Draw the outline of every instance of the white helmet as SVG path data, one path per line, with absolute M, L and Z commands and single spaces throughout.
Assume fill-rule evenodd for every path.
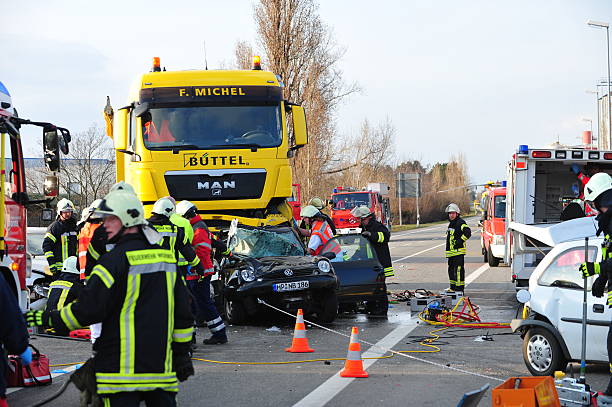
M 175 211 L 176 208 L 174 203 L 170 199 L 166 198 L 159 198 L 155 203 L 153 207 L 152 212 L 153 213 L 165 216 L 169 218 Z
M 325 203 L 324 202 L 321 198 L 317 197 L 314 197 L 310 199 L 309 204 L 313 206 L 319 210 L 323 209 L 325 207 Z
M 318 209 L 312 205 L 308 205 L 303 208 L 302 208 L 300 213 L 300 217 L 305 217 L 310 218 L 314 217 L 320 213 Z
M 181 200 L 176 206 L 176 213 L 179 215 L 184 217 L 187 212 L 192 208 L 196 208 L 194 204 L 192 202 L 185 200 Z
M 77 267 L 77 257 L 75 256 L 70 256 L 64 260 L 63 265 L 61 272 L 77 274 L 79 274 L 79 271 Z
M 446 213 L 455 212 L 458 214 L 462 213 L 461 212 L 459 206 L 454 203 L 451 203 L 446 207 L 445 211 Z
M 367 206 L 363 205 L 362 206 L 356 207 L 351 211 L 351 213 L 354 217 L 361 218 L 365 218 L 371 215 L 372 214 L 370 210 Z
M 136 194 L 135 189 L 129 184 L 124 181 L 119 181 L 112 186 L 109 191 L 122 190 L 127 191 L 131 193 Z
M 92 212 L 96 215 L 113 215 L 118 217 L 121 221 L 124 227 L 129 227 L 146 224 L 144 216 L 144 209 L 141 202 L 135 194 L 130 192 L 127 190 L 115 190 L 108 193 L 103 199 L 99 206 Z
M 9 92 L 2 82 L 0 82 L 0 115 L 9 116 L 9 117 L 14 115 L 14 108 L 12 104 L 12 100 Z
M 82 211 L 80 222 L 85 222 L 92 218 L 96 217 L 93 213 L 96 208 L 101 204 L 102 200 L 103 199 L 95 199 L 86 209 L 85 207 Z
M 612 188 L 612 178 L 609 174 L 602 172 L 593 175 L 585 186 L 584 189 L 584 201 L 594 201 L 604 192 Z
M 65 211 L 69 212 L 73 212 L 75 211 L 75 207 L 71 200 L 64 198 L 57 202 L 57 215 L 59 216 L 61 212 L 65 212 Z

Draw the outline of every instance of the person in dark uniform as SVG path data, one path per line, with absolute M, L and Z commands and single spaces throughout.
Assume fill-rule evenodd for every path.
M 388 244 L 390 239 L 390 233 L 387 227 L 380 222 L 376 220 L 374 215 L 367 206 L 360 206 L 353 209 L 350 214 L 360 219 L 362 231 L 361 235 L 368 239 L 374 248 L 379 261 L 383 267 L 385 277 L 390 277 L 394 276 L 394 272 L 389 248 Z
M 80 279 L 79 271 L 77 268 L 77 259 L 74 255 L 64 261 L 63 267 L 56 280 L 51 283 L 46 306 L 47 311 L 59 310 L 76 299 L 80 294 L 84 287 L 84 283 Z
M 69 199 L 61 199 L 57 205 L 57 219 L 49 226 L 42 243 L 42 247 L 48 262 L 50 271 L 55 275 L 61 271 L 64 262 L 68 257 L 77 256 L 77 225 L 73 214 L 75 210 L 74 204 Z
M 448 272 L 450 287 L 445 290 L 448 292 L 458 292 L 463 293 L 465 285 L 465 271 L 464 260 L 466 252 L 466 242 L 471 236 L 471 230 L 467 224 L 460 216 L 460 209 L 457 204 L 451 203 L 446 207 L 445 211 L 448 215 L 450 222 L 448 226 L 446 238 L 446 246 L 445 255 L 448 260 Z

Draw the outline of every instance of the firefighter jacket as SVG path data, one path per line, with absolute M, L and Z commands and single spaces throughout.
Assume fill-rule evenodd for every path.
M 198 271 L 198 274 L 201 274 L 201 267 L 200 260 L 197 256 L 193 248 L 187 239 L 183 228 L 176 225 L 166 216 L 157 214 L 153 214 L 148 220 L 149 224 L 162 235 L 163 239 L 160 243 L 160 246 L 165 249 L 170 250 L 178 261 L 180 257 L 184 258 L 189 266 Z
M 198 214 L 189 220 L 194 232 L 194 235 L 192 244 L 195 249 L 197 255 L 201 262 L 204 269 L 204 277 L 215 273 L 212 259 L 213 257 L 213 249 L 222 255 L 229 255 L 230 252 L 225 243 L 216 239 L 214 235 L 210 232 L 207 226 L 200 216 Z
M 465 221 L 458 215 L 454 220 L 449 222 L 446 238 L 446 248 L 445 253 L 446 257 L 452 257 L 466 254 L 466 242 L 471 236 L 471 230 Z
M 170 222 L 178 227 L 183 229 L 184 237 L 184 244 L 191 244 L 193 240 L 194 236 L 194 232 L 189 221 L 178 214 L 175 213 L 170 216 Z M 179 267 L 185 267 L 189 265 L 189 263 L 179 252 L 178 263 Z
M 334 243 L 326 247 L 326 244 L 333 238 L 333 234 L 331 228 L 327 222 L 323 220 L 316 219 L 312 225 L 311 234 L 310 239 L 316 236 L 321 240 L 317 247 L 310 247 L 310 240 L 309 242 L 309 248 L 312 248 L 314 251 L 314 255 L 318 255 L 322 252 L 323 248 L 326 248 L 326 251 L 330 251 L 338 255 L 342 251 L 339 245 L 334 239 Z
M 75 218 L 70 218 L 65 221 L 58 219 L 49 226 L 43 240 L 42 247 L 48 262 L 50 270 L 54 273 L 60 272 L 64 261 L 71 256 L 77 256 L 77 228 Z
M 332 219 L 326 214 L 322 211 L 321 214 L 330 227 L 334 236 L 338 235 L 337 234 L 336 228 L 334 224 Z M 303 221 L 305 220 L 302 220 L 299 226 L 302 229 L 310 229 L 310 226 Z
M 78 266 L 80 273 L 80 277 L 83 281 L 90 274 L 93 267 L 101 255 L 106 252 L 105 248 L 107 237 L 104 227 L 100 227 L 102 223 L 95 223 L 85 222 L 79 232 L 78 237 Z
M 377 220 L 372 215 L 367 225 L 362 225 L 362 230 L 370 232 L 370 236 L 366 237 L 374 247 L 378 260 L 383 267 L 385 277 L 389 277 L 394 276 L 394 272 L 390 252 L 388 245 L 390 238 L 390 233 L 387 227 Z
M 48 299 L 46 307 L 47 311 L 59 310 L 77 298 L 80 294 L 84 286 L 78 274 L 64 272 L 59 274 L 58 278 L 50 284 L 49 288 Z
M 0 323 L 0 397 L 5 395 L 6 389 L 6 383 L 4 375 L 8 370 L 6 363 L 5 350 L 10 354 L 15 355 L 19 355 L 25 351 L 28 344 L 28 333 L 27 328 L 15 295 L 4 278 L 0 276 L 0 315 L 2 315 L 2 323 Z
M 102 255 L 88 278 L 85 288 L 75 301 L 50 314 L 52 326 L 60 330 L 73 330 L 95 323 L 102 322 L 102 333 L 93 346 L 95 352 L 94 361 L 98 394 L 102 395 L 120 392 L 145 391 L 156 389 L 178 392 L 178 382 L 173 366 L 173 354 L 185 355 L 189 352 L 193 331 L 193 316 L 190 311 L 189 296 L 184 281 L 179 275 L 173 253 L 147 241 L 142 233 L 132 233 L 121 237 L 111 252 Z

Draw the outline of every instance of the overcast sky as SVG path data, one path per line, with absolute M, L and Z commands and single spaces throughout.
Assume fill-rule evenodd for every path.
M 596 119 L 595 97 L 584 92 L 606 75 L 605 31 L 586 26 L 587 19 L 612 22 L 612 0 L 508 0 L 391 1 L 327 0 L 320 5 L 321 18 L 332 28 L 339 44 L 347 49 L 341 64 L 347 82 L 357 81 L 364 91 L 347 99 L 337 114 L 338 130 L 343 134 L 355 132 L 366 117 L 374 124 L 389 117 L 397 129 L 397 153 L 400 158 L 417 159 L 429 164 L 447 160 L 452 154 L 464 153 L 473 182 L 505 177 L 505 165 L 518 145 L 543 146 L 557 140 L 569 144 L 578 143 L 581 131 L 589 128 L 583 117 Z M 157 55 L 168 70 L 203 67 L 203 41 L 207 43 L 209 68 L 216 68 L 232 60 L 236 40 L 250 40 L 257 50 L 251 0 L 214 1 L 72 1 L 11 1 L 3 5 L 3 37 L 0 64 L 0 80 L 7 86 L 22 117 L 53 122 L 79 133 L 94 123 L 102 124 L 101 111 L 109 94 L 115 108 L 124 104 L 129 86 L 138 74 L 149 71 L 152 57 Z M 40 137 L 38 130 L 24 130 L 26 147 L 34 145 L 32 139 Z

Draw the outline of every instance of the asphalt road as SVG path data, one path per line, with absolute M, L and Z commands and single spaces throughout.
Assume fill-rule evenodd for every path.
M 405 303 L 392 304 L 387 318 L 350 314 L 344 314 L 327 327 L 338 333 L 333 333 L 307 324 L 309 342 L 315 353 L 291 354 L 283 350 L 290 345 L 293 332 L 293 321 L 271 309 L 269 317 L 250 326 L 229 326 L 230 341 L 227 345 L 207 346 L 200 344 L 194 358 L 230 363 L 216 363 L 194 360 L 196 375 L 181 385 L 178 399 L 181 406 L 216 406 L 239 405 L 268 406 L 328 406 L 373 405 L 454 406 L 465 392 L 479 388 L 486 384 L 495 387 L 508 377 L 529 375 L 522 358 L 520 337 L 512 334 L 509 329 L 447 329 L 439 332 L 439 352 L 422 353 L 430 349 L 417 343 L 436 328 L 420 322 Z M 437 292 L 449 286 L 444 255 L 445 224 L 431 227 L 393 234 L 390 245 L 396 276 L 387 280 L 389 291 L 424 288 Z M 474 235 L 468 242 L 468 252 L 466 256 L 466 294 L 481 308 L 480 315 L 483 321 L 509 322 L 515 315 L 517 307 L 514 290 L 507 267 L 490 268 L 482 262 L 476 219 L 469 219 Z M 398 351 L 419 351 L 380 359 L 363 359 L 370 378 L 360 379 L 340 378 L 338 374 L 345 362 L 339 360 L 277 364 L 271 363 L 345 357 L 348 344 L 347 336 L 353 326 L 359 327 L 361 340 Z M 51 338 L 34 337 L 32 342 L 56 364 L 84 361 L 91 352 L 89 343 Z M 27 406 L 54 393 L 69 375 L 61 373 L 74 367 L 52 367 L 58 372 L 53 385 L 42 388 L 12 390 L 8 397 L 11 406 Z M 603 389 L 608 381 L 607 366 L 588 366 L 587 379 L 595 389 Z M 47 405 L 58 406 L 78 405 L 78 394 L 71 385 L 64 394 Z M 363 357 L 390 356 L 379 348 L 362 343 Z M 209 334 L 200 327 L 198 334 L 199 341 Z M 481 405 L 490 405 L 490 390 Z M 487 333 L 492 340 L 478 340 Z M 247 362 L 269 363 L 251 365 Z

